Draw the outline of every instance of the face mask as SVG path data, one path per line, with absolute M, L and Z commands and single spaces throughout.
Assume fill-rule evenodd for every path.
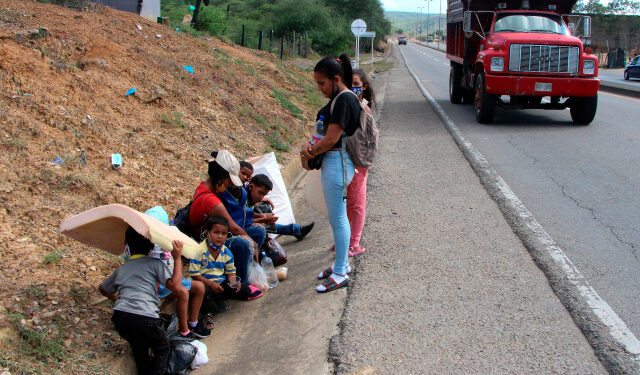
M 123 259 L 126 260 L 131 257 L 129 245 L 127 244 L 125 244 L 125 246 L 123 254 Z
M 212 241 L 210 240 L 212 239 L 207 239 L 208 243 L 209 246 L 213 249 L 217 251 L 221 250 L 222 246 L 223 245 L 219 246 L 214 245 Z
M 352 87 L 351 90 L 353 92 L 359 97 L 362 93 L 362 87 Z

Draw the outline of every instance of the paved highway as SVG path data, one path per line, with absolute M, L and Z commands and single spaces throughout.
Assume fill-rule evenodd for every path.
M 548 232 L 566 252 L 569 257 L 603 299 L 607 301 L 636 336 L 640 337 L 640 184 L 640 100 L 617 95 L 600 92 L 596 118 L 590 126 L 573 126 L 568 110 L 555 111 L 533 110 L 497 110 L 493 125 L 483 125 L 475 122 L 475 106 L 450 104 L 448 93 L 449 63 L 443 53 L 411 43 L 398 48 L 426 87 L 466 136 L 488 160 Z

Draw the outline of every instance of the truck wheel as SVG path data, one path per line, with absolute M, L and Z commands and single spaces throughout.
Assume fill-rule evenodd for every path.
M 485 80 L 485 73 L 480 73 L 477 78 L 476 99 L 476 118 L 479 123 L 491 123 L 493 120 L 495 112 L 496 100 L 496 95 L 486 93 Z
M 462 71 L 461 67 L 456 64 L 452 64 L 450 69 L 449 90 L 450 99 L 451 103 L 456 104 L 460 104 L 462 100 L 463 96 L 463 89 L 461 86 Z
M 593 120 L 595 116 L 597 108 L 597 95 L 592 97 L 572 97 L 572 102 L 570 106 L 570 112 L 574 125 L 589 125 Z

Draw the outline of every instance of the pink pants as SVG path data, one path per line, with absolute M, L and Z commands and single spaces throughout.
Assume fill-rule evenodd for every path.
M 368 168 L 355 167 L 356 172 L 351 182 L 348 186 L 347 195 L 347 214 L 351 229 L 350 248 L 356 248 L 360 246 L 360 240 L 365 221 L 366 201 L 366 189 Z

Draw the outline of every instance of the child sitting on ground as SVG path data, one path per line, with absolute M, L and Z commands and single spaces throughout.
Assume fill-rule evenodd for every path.
M 247 207 L 252 210 L 256 204 L 264 204 L 266 195 L 273 189 L 273 184 L 269 177 L 263 174 L 258 174 L 253 177 L 250 182 L 248 188 Z M 314 228 L 314 222 L 304 226 L 295 223 L 287 225 L 275 224 L 266 226 L 267 232 L 283 235 L 290 235 L 295 237 L 300 241 Z
M 174 260 L 175 268 L 173 275 L 161 260 L 146 256 L 154 247 L 153 243 L 129 226 L 125 233 L 125 247 L 131 255 L 127 261 L 113 272 L 99 287 L 99 291 L 104 295 L 115 302 L 112 320 L 116 330 L 131 346 L 138 373 L 158 375 L 164 374 L 169 360 L 170 348 L 163 322 L 159 317 L 159 307 L 160 302 L 156 290 L 158 283 L 162 284 L 175 293 L 180 293 L 182 274 L 182 265 L 181 254 L 183 243 L 174 240 L 171 254 Z
M 209 336 L 213 327 L 213 318 L 210 314 L 203 316 L 201 320 L 197 319 L 199 314 L 204 296 L 205 289 L 203 283 L 198 281 L 187 279 L 182 276 L 180 291 L 176 294 L 163 285 L 159 285 L 158 290 L 158 294 L 159 298 L 176 297 L 176 313 L 178 320 L 179 333 L 185 337 L 192 335 L 198 338 L 204 338 Z M 173 274 L 174 265 L 170 256 L 162 249 L 158 245 L 154 245 L 154 249 L 149 254 L 149 256 L 162 260 L 169 269 Z M 144 212 L 149 216 L 153 217 L 163 223 L 169 225 L 169 217 L 165 210 L 160 206 L 156 206 Z M 170 228 L 178 230 L 176 226 Z
M 252 286 L 243 285 L 237 276 L 232 253 L 224 244 L 227 238 L 229 224 L 226 218 L 219 216 L 210 216 L 204 221 L 205 240 L 200 244 L 201 256 L 190 260 L 189 273 L 192 279 L 203 282 L 205 286 L 205 302 L 202 309 L 212 310 L 212 304 L 218 307 L 212 312 L 223 311 L 224 300 L 228 299 L 245 300 L 252 300 L 261 297 L 263 292 Z

